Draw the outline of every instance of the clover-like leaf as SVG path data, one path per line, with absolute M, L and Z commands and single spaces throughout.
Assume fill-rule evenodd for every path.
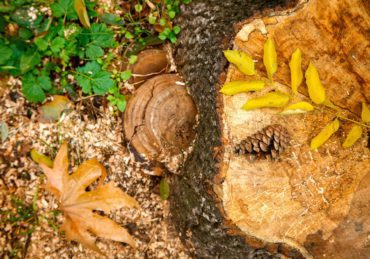
M 338 119 L 336 119 L 330 123 L 323 128 L 320 133 L 311 140 L 310 148 L 313 150 L 318 148 L 328 140 L 339 128 L 340 123 Z
M 281 92 L 275 91 L 277 92 L 271 92 L 264 95 L 263 96 L 254 98 L 247 101 L 242 107 L 242 108 L 246 110 L 250 110 L 258 108 L 269 107 L 284 107 L 289 101 L 289 96 L 286 94 Z
M 299 48 L 297 48 L 292 55 L 289 65 L 291 74 L 291 86 L 293 94 L 297 94 L 297 90 L 303 79 L 303 74 L 301 66 L 302 58 L 301 52 Z
M 310 62 L 305 74 L 307 87 L 308 87 L 308 92 L 311 100 L 316 104 L 322 104 L 326 99 L 325 89 L 324 88 L 321 82 L 318 72 L 316 68 L 312 62 Z
M 230 82 L 225 84 L 220 91 L 222 93 L 226 95 L 234 95 L 238 93 L 245 92 L 256 91 L 261 90 L 263 89 L 265 85 L 264 81 L 260 80 L 257 80 L 253 81 L 236 81 Z
M 273 75 L 276 73 L 277 69 L 277 55 L 274 41 L 270 38 L 268 38 L 264 45 L 264 51 L 263 62 L 265 66 L 269 80 L 273 80 Z
M 354 124 L 348 134 L 343 144 L 341 145 L 345 148 L 352 147 L 350 146 L 354 145 L 357 140 L 361 138 L 362 134 L 362 127 L 358 125 Z
M 228 61 L 236 66 L 237 66 L 238 70 L 239 70 L 246 75 L 254 75 L 255 73 L 255 65 L 253 59 L 243 52 L 234 50 L 227 50 L 223 52 L 225 56 Z
M 112 210 L 124 207 L 131 208 L 139 207 L 138 203 L 131 197 L 125 193 L 119 188 L 114 186 L 113 182 L 102 185 L 106 172 L 104 167 L 95 159 L 87 160 L 80 165 L 75 172 L 69 175 L 68 168 L 67 144 L 63 143 L 57 155 L 51 168 L 41 162 L 40 165 L 47 177 L 47 181 L 46 188 L 54 194 L 58 199 L 60 203 L 60 209 L 64 215 L 64 221 L 61 230 L 65 231 L 67 239 L 79 242 L 90 249 L 100 252 L 99 248 L 95 245 L 96 236 L 121 242 L 127 243 L 134 247 L 135 241 L 124 228 L 108 218 L 94 213 L 95 210 L 102 211 L 109 214 Z M 98 186 L 90 191 L 85 189 L 98 179 L 100 178 Z

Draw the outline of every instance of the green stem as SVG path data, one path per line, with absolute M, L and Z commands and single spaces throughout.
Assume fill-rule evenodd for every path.
M 349 121 L 353 123 L 357 124 L 363 127 L 370 128 L 370 126 L 367 125 L 363 123 L 350 119 L 346 117 L 340 116 L 342 115 L 337 115 L 337 118 L 344 120 Z

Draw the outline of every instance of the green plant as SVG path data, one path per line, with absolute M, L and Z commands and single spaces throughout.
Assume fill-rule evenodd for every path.
M 147 1 L 135 0 L 125 3 L 125 12 L 122 16 L 106 12 L 100 15 L 96 12 L 97 2 L 88 0 L 84 2 L 80 0 L 37 0 L 33 1 L 25 0 L 6 0 L 0 7 L 0 74 L 9 74 L 22 79 L 22 92 L 27 99 L 32 102 L 42 102 L 48 94 L 60 94 L 67 93 L 72 96 L 76 96 L 76 91 L 81 90 L 86 95 L 108 95 L 108 99 L 111 105 L 123 111 L 125 106 L 126 98 L 121 94 L 120 89 L 131 76 L 130 72 L 124 70 L 125 64 L 132 64 L 136 62 L 137 58 L 136 54 L 147 46 L 161 44 L 166 40 L 174 43 L 180 31 L 179 26 L 173 26 L 172 20 L 180 12 L 179 4 L 191 2 L 183 0 Z M 110 65 L 118 60 L 123 61 L 120 69 L 121 76 L 115 76 L 109 71 Z M 44 12 L 47 8 L 51 12 Z
M 10 258 L 19 257 L 25 257 L 27 253 L 27 249 L 31 238 L 31 236 L 35 229 L 39 224 L 39 220 L 38 211 L 37 207 L 36 202 L 38 198 L 38 188 L 36 188 L 32 203 L 27 203 L 23 201 L 19 198 L 15 196 L 11 196 L 11 208 L 4 210 L 0 210 L 0 214 L 3 218 L 0 223 L 0 228 L 5 229 L 5 225 L 6 226 L 10 227 L 10 232 L 6 233 L 2 233 L 7 236 L 6 237 L 10 246 L 8 246 L 5 252 Z M 25 242 L 21 240 L 25 236 Z

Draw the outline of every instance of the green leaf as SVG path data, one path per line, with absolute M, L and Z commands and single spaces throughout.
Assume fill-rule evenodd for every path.
M 32 31 L 26 28 L 22 27 L 21 27 L 18 32 L 19 37 L 25 40 L 26 40 L 30 39 L 33 35 Z
M 37 78 L 37 80 L 39 84 L 43 90 L 48 91 L 52 89 L 52 85 L 51 81 L 49 77 L 44 75 L 45 76 L 41 76 Z
M 168 15 L 172 20 L 176 15 L 175 11 L 170 11 L 169 10 Z
M 29 50 L 22 55 L 20 59 L 20 67 L 21 73 L 24 73 L 28 71 L 38 64 L 40 63 L 41 59 L 40 54 L 35 50 Z
M 126 104 L 127 104 L 126 100 L 118 100 L 117 102 L 117 106 L 119 110 L 119 111 L 124 112 L 125 108 L 126 108 Z
M 87 49 L 86 50 L 86 56 L 91 59 L 96 59 L 104 55 L 104 51 L 101 47 L 94 45 L 89 45 Z
M 127 80 L 131 78 L 132 74 L 133 73 L 129 70 L 125 70 L 127 71 L 123 71 L 120 75 L 120 76 L 122 80 Z
M 91 25 L 91 30 L 90 34 L 91 42 L 95 45 L 105 48 L 106 47 L 114 47 L 116 43 L 114 39 L 114 34 L 112 30 L 108 29 L 106 25 L 104 24 L 97 24 L 95 23 Z
M 11 56 L 12 56 L 13 52 L 11 48 L 2 44 L 0 44 L 0 65 L 4 64 L 8 61 Z
M 162 178 L 160 182 L 160 196 L 162 200 L 164 200 L 168 199 L 168 198 L 170 194 L 170 188 L 168 183 L 166 179 L 167 178 Z
M 94 93 L 99 95 L 103 95 L 108 92 L 109 89 L 114 86 L 114 82 L 111 78 L 110 79 L 111 75 L 109 72 L 105 71 L 101 71 L 97 73 L 96 74 L 92 83 Z
M 73 0 L 60 0 L 56 3 L 54 3 L 50 5 L 50 7 L 54 16 L 58 18 L 62 18 L 65 16 L 69 19 L 77 19 L 77 14 L 74 9 L 73 2 Z
M 156 20 L 156 17 L 151 14 L 149 14 L 148 18 L 149 24 L 153 24 L 151 25 L 155 24 Z
M 45 51 L 48 47 L 48 43 L 45 39 L 41 38 L 36 38 L 34 42 L 38 49 L 38 50 L 43 51 Z
M 162 26 L 165 26 L 166 24 L 166 19 L 162 18 L 159 20 L 159 24 Z
M 135 7 L 134 6 L 136 12 L 140 13 L 142 10 L 143 9 L 141 4 L 136 4 Z
M 173 31 L 175 34 L 179 34 L 181 30 L 179 26 L 175 26 L 173 27 Z
M 128 60 L 129 62 L 129 64 L 135 64 L 138 58 L 138 56 L 136 55 L 131 55 Z
M 109 25 L 124 25 L 124 21 L 120 16 L 113 14 L 109 13 L 105 13 L 100 17 L 103 22 Z
M 125 38 L 130 39 L 134 38 L 134 37 L 128 30 L 125 34 Z
M 32 73 L 28 73 L 23 76 L 22 83 L 22 91 L 25 97 L 31 102 L 42 102 L 45 98 L 46 97 L 41 83 L 34 77 Z
M 89 94 L 92 92 L 99 95 L 103 95 L 108 92 L 108 90 L 114 86 L 114 81 L 110 78 L 111 74 L 106 71 L 101 71 L 100 65 L 95 61 L 89 62 L 83 67 L 78 67 L 77 70 L 78 74 L 76 78 L 77 82 L 82 88 L 82 92 Z
M 65 45 L 65 41 L 64 38 L 60 37 L 57 37 L 53 40 L 52 40 L 50 48 L 51 48 L 52 52 L 57 53 L 61 51 Z

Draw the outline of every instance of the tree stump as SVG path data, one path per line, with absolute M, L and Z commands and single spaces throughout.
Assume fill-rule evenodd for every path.
M 250 80 L 257 77 L 243 75 L 231 65 L 225 74 L 226 63 L 222 53 L 222 49 L 234 48 L 245 52 L 257 60 L 256 66 L 259 76 L 267 76 L 262 61 L 264 43 L 268 36 L 275 40 L 278 53 L 278 69 L 273 87 L 282 90 L 289 88 L 290 82 L 289 59 L 295 48 L 300 48 L 303 54 L 303 69 L 307 68 L 309 61 L 315 62 L 329 99 L 347 113 L 350 118 L 358 120 L 361 110 L 361 102 L 370 102 L 369 49 L 368 35 L 370 7 L 366 1 L 337 0 L 325 1 L 314 0 L 304 1 L 232 1 L 209 0 L 200 2 L 195 1 L 184 10 L 179 22 L 185 26 L 175 55 L 180 72 L 184 77 L 197 105 L 200 118 L 194 150 L 184 165 L 182 174 L 176 177 L 172 185 L 171 204 L 173 219 L 184 240 L 192 246 L 199 257 L 267 258 L 282 255 L 294 258 L 365 258 L 370 252 L 368 240 L 370 181 L 370 154 L 366 136 L 349 149 L 342 148 L 341 144 L 351 125 L 343 122 L 340 131 L 316 151 L 310 151 L 309 142 L 336 114 L 335 110 L 325 107 L 308 114 L 285 117 L 277 115 L 275 110 L 265 109 L 246 111 L 240 109 L 246 100 L 261 93 L 245 93 L 232 96 L 221 96 L 218 91 L 225 81 Z M 276 161 L 259 160 L 251 161 L 242 156 L 234 155 L 233 149 L 241 140 L 272 124 L 278 124 L 287 128 L 291 138 L 291 144 L 283 155 Z M 304 83 L 300 86 L 298 100 L 304 100 L 309 97 Z M 232 42 L 233 27 L 238 32 Z

